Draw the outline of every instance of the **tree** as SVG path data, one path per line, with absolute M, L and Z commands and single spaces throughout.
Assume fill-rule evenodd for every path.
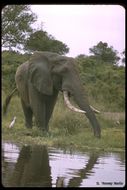
M 107 43 L 104 43 L 100 41 L 97 45 L 92 47 L 92 48 L 89 49 L 90 53 L 94 54 L 95 58 L 100 59 L 105 62 L 112 63 L 112 64 L 116 64 L 120 59 L 117 55 L 118 52 L 115 50 L 114 50 L 112 46 L 110 47 L 109 48 Z
M 1 58 L 2 64 L 2 89 L 6 90 L 4 91 L 9 90 L 11 92 L 14 87 L 15 89 L 15 74 L 18 66 L 20 65 L 29 59 L 30 55 L 25 53 L 26 54 L 22 54 L 18 52 L 14 51 L 3 51 L 2 54 Z
M 30 7 L 29 5 L 8 5 L 4 7 L 2 11 L 2 46 L 5 47 L 15 47 L 19 48 L 20 45 L 25 43 L 25 41 L 27 37 L 33 30 L 31 27 L 31 24 L 35 22 L 37 17 L 36 16 L 35 14 L 31 12 Z
M 79 54 L 76 58 L 76 59 L 80 59 L 85 58 L 88 56 L 84 54 Z
M 124 66 L 125 64 L 125 50 L 121 53 L 122 58 L 122 62 Z
M 50 51 L 55 52 L 61 54 L 61 55 L 69 52 L 69 47 L 68 49 L 67 45 L 62 42 L 55 39 L 52 35 L 48 35 L 47 31 L 39 30 L 31 34 L 27 41 L 26 40 L 25 48 L 26 50 L 35 51 L 35 50 L 42 51 Z

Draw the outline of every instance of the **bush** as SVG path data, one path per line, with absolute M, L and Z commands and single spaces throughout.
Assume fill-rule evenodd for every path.
M 96 102 L 98 105 L 106 110 L 111 111 L 124 111 L 125 109 L 125 68 L 123 67 L 119 67 L 116 65 L 108 64 L 103 61 L 98 61 L 93 57 L 89 56 L 91 57 L 80 57 L 76 59 L 82 81 L 84 85 L 88 95 L 90 101 Z
M 2 87 L 4 91 L 11 91 L 14 87 L 15 89 L 15 75 L 17 67 L 28 59 L 30 55 L 28 54 L 20 54 L 16 52 L 12 51 L 11 52 L 7 51 L 3 51 L 2 54 Z

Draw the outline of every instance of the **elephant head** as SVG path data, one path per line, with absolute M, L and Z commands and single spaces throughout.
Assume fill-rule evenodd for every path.
M 62 91 L 64 95 L 64 99 L 68 107 L 73 110 L 76 111 L 84 113 L 87 117 L 92 125 L 94 131 L 94 135 L 98 137 L 100 137 L 101 133 L 99 124 L 94 113 L 95 112 L 99 112 L 99 111 L 93 108 L 89 103 L 81 81 L 75 64 L 75 59 L 68 57 L 59 55 L 55 53 L 47 52 L 40 52 L 36 51 L 31 57 L 29 61 L 29 79 L 30 81 L 33 85 L 39 92 L 44 94 L 50 96 L 54 93 L 55 90 Z M 80 109 L 76 108 L 70 103 L 69 98 L 71 96 L 73 96 L 75 101 L 79 107 Z

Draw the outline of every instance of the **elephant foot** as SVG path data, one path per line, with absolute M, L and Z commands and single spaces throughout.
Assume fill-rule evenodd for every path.
M 39 127 L 38 130 L 39 130 L 40 136 L 47 137 L 51 136 L 50 135 L 50 134 L 46 129 L 42 128 Z
M 36 122 L 36 125 L 40 131 L 44 132 L 48 132 L 48 126 L 42 125 L 38 122 Z
M 94 130 L 94 136 L 98 138 L 101 138 L 101 133 L 99 132 L 95 132 Z
M 27 123 L 25 123 L 25 127 L 29 129 L 32 129 L 32 125 L 31 125 Z
M 39 125 L 36 125 L 39 130 L 43 132 L 47 131 L 46 130 L 45 128 Z

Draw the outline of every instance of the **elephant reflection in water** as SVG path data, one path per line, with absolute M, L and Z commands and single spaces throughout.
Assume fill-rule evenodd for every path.
M 49 164 L 49 159 L 47 149 L 45 146 L 36 146 L 31 148 L 30 146 L 24 146 L 21 151 L 17 162 L 15 168 L 14 172 L 10 179 L 10 186 L 17 187 L 51 187 L 51 172 Z
M 76 171 L 75 173 L 74 171 L 74 175 L 76 175 L 79 177 L 74 177 L 70 179 L 68 184 L 67 187 L 79 187 L 82 182 L 83 179 L 86 179 L 89 173 L 92 173 L 92 170 L 95 164 L 96 164 L 99 157 L 98 154 L 93 152 L 90 156 L 87 164 L 85 167 L 85 168 L 77 170 Z M 65 178 L 63 177 L 57 177 L 56 186 L 57 187 L 65 187 L 65 183 L 64 182 Z
M 48 152 L 46 146 L 36 146 L 31 148 L 30 146 L 24 146 L 21 151 L 17 162 L 15 166 L 15 169 L 9 181 L 9 186 L 14 187 L 52 187 L 52 183 L 51 170 L 49 163 L 49 157 Z M 74 177 L 69 180 L 68 184 L 65 184 L 65 177 L 62 177 L 58 176 L 56 182 L 56 187 L 79 187 L 82 182 L 82 180 L 87 178 L 88 174 L 90 173 L 94 166 L 97 162 L 98 158 L 98 154 L 94 153 L 92 153 L 89 158 L 87 165 L 82 169 L 76 170 L 76 173 L 74 170 L 74 174 L 79 177 Z
M 74 177 L 71 179 L 70 180 L 68 186 L 69 187 L 79 187 L 82 182 L 83 179 L 86 179 L 89 173 L 92 173 L 92 169 L 93 169 L 95 164 L 96 164 L 99 157 L 98 153 L 94 152 L 90 155 L 87 165 L 84 167 L 86 168 L 80 169 L 74 174 L 76 174 L 80 177 Z

